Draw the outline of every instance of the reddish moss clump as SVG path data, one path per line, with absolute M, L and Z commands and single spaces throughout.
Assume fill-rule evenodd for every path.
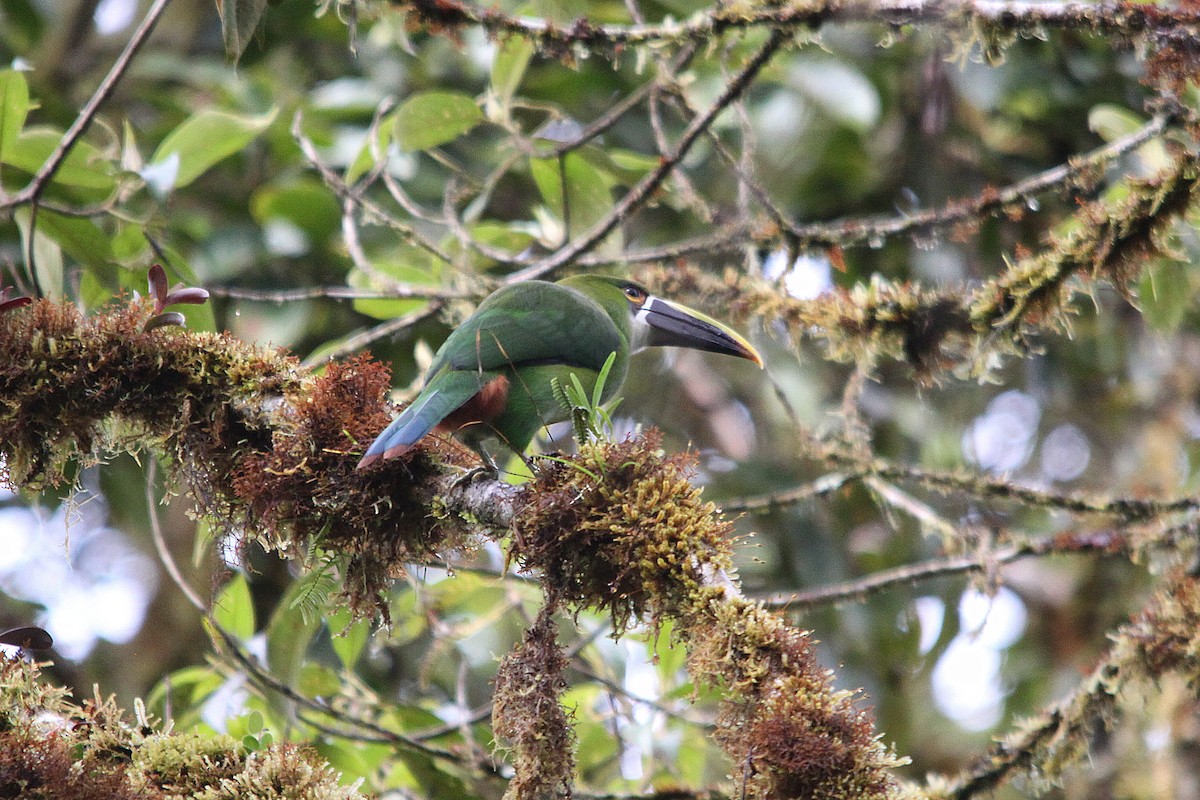
M 436 490 L 429 480 L 437 475 L 435 462 L 467 464 L 462 452 L 433 438 L 403 457 L 362 472 L 354 469 L 366 446 L 390 420 L 386 399 L 390 374 L 384 366 L 364 356 L 342 363 L 334 363 L 308 386 L 303 398 L 294 402 L 275 428 L 271 448 L 246 456 L 233 480 L 234 494 L 243 506 L 247 524 L 282 548 L 290 541 L 320 541 L 338 552 L 348 554 L 346 589 L 352 603 L 358 610 L 371 606 L 390 578 L 400 575 L 404 563 L 426 559 L 440 551 L 464 546 L 463 527 L 445 524 L 428 514 Z
M 1170 672 L 1177 672 L 1185 677 L 1192 687 L 1200 686 L 1200 580 L 1189 576 L 1181 579 L 1160 592 L 1128 630 L 1129 638 L 1136 648 L 1146 671 L 1151 677 L 1158 678 Z
M 371 604 L 404 562 L 462 544 L 462 526 L 438 523 L 429 515 L 439 465 L 467 463 L 462 451 L 437 440 L 424 444 L 407 458 L 359 473 L 354 468 L 366 444 L 388 422 L 386 368 L 365 358 L 334 366 L 315 380 L 304 376 L 294 358 L 280 350 L 255 347 L 228 336 L 146 325 L 158 309 L 149 301 L 119 304 L 85 317 L 75 306 L 42 300 L 24 308 L 8 308 L 0 319 L 0 480 L 33 490 L 70 480 L 73 463 L 97 460 L 112 452 L 149 449 L 172 456 L 172 475 L 184 478 L 201 511 L 229 530 L 242 529 L 274 546 L 296 552 L 321 539 L 348 554 L 347 595 L 359 610 Z
M 0 798 L 37 798 L 41 800 L 121 800 L 138 796 L 127 786 L 122 769 L 98 769 L 94 758 L 77 761 L 72 739 L 58 731 L 46 733 L 23 727 L 0 732 Z
M 734 773 L 740 783 L 737 795 L 752 798 L 885 798 L 895 789 L 889 770 L 901 762 L 879 743 L 870 715 L 856 704 L 856 693 L 833 690 L 831 673 L 816 662 L 810 637 L 754 603 L 711 589 L 711 602 L 700 604 L 686 616 L 685 635 L 689 648 L 689 670 L 697 681 L 722 687 L 728 692 L 717 721 L 717 737 L 736 765 Z

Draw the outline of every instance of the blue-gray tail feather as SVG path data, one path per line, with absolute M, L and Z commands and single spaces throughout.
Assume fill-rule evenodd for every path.
M 449 370 L 434 378 L 410 405 L 405 408 L 375 439 L 364 455 L 363 462 L 374 461 L 392 449 L 411 446 L 433 430 L 441 421 L 466 402 L 479 391 L 481 377 L 474 373 Z

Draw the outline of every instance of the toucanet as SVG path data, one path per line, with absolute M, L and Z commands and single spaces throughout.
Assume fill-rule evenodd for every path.
M 702 313 L 650 294 L 644 286 L 632 281 L 597 275 L 580 275 L 556 282 L 524 281 L 494 291 L 443 343 L 429 368 L 423 390 L 373 442 L 357 467 L 361 468 L 404 453 L 434 429 L 455 432 L 473 446 L 493 437 L 519 453 L 524 451 L 541 427 L 567 418 L 568 412 L 554 395 L 552 379 L 568 382 L 574 372 L 590 397 L 606 360 L 616 354 L 603 388 L 602 402 L 610 400 L 624 381 L 631 353 L 650 346 L 676 346 L 738 356 L 762 365 L 760 354 L 738 333 Z

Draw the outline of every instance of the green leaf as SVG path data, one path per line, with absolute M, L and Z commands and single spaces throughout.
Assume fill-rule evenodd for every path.
M 401 284 L 436 285 L 440 272 L 437 260 L 425 250 L 408 245 L 401 245 L 384 257 L 376 259 L 373 264 L 379 274 L 394 279 Z M 392 319 L 415 310 L 427 304 L 428 300 L 418 299 L 356 299 L 352 305 L 357 312 L 378 319 Z M 349 273 L 347 280 L 349 286 L 364 289 L 386 290 L 376 278 L 356 268 Z
M 347 184 L 352 184 L 369 171 L 375 164 L 374 151 L 385 155 L 392 140 L 396 124 L 397 112 L 393 111 L 382 119 L 376 129 L 376 141 L 373 147 L 369 137 L 365 139 L 359 153 L 346 169 L 344 179 Z
M 484 119 L 483 113 L 474 99 L 464 94 L 445 92 L 427 92 L 411 96 L 397 109 L 394 133 L 395 139 L 401 148 L 408 151 L 420 151 L 451 141 L 474 127 Z
M 30 101 L 27 82 L 23 72 L 10 69 L 0 71 L 0 161 L 6 161 L 10 152 L 16 145 L 30 108 Z
M 1161 259 L 1149 265 L 1143 272 L 1138 287 L 1139 305 L 1148 323 L 1157 330 L 1164 333 L 1172 333 L 1178 329 L 1193 301 L 1194 293 L 1190 278 L 1190 265 L 1174 260 Z
M 246 640 L 255 634 L 255 621 L 253 604 L 247 580 L 244 575 L 237 573 L 222 589 L 213 607 L 213 616 L 218 625 L 239 639 Z
M 240 151 L 269 126 L 277 116 L 278 109 L 274 108 L 261 116 L 245 116 L 212 109 L 201 111 L 188 118 L 170 133 L 157 148 L 147 169 L 164 168 L 173 156 L 178 159 L 177 171 L 168 188 L 179 188 L 189 184 L 218 162 Z
M 1088 118 L 1088 127 L 1100 136 L 1104 141 L 1110 142 L 1139 130 L 1145 123 L 1145 119 L 1127 108 L 1111 104 L 1098 104 L 1089 111 Z
M 537 239 L 523 227 L 524 223 L 505 223 L 493 220 L 488 220 L 467 226 L 473 240 L 496 250 L 515 256 L 528 249 Z M 454 235 L 447 235 L 441 243 L 442 248 L 457 264 L 464 258 L 476 271 L 486 271 L 496 266 L 498 262 L 472 248 L 464 247 L 460 239 Z
M 300 608 L 302 604 L 296 599 L 307 590 L 303 580 L 291 585 L 277 607 L 267 627 L 267 651 L 269 667 L 276 676 L 290 685 L 294 684 L 302 667 L 312 638 L 322 624 L 319 619 L 307 618 Z
M 344 686 L 337 672 L 327 665 L 314 662 L 308 662 L 303 665 L 297 683 L 297 689 L 307 697 L 335 697 Z
M 366 620 L 353 621 L 350 610 L 343 607 L 329 615 L 328 622 L 330 630 L 332 647 L 347 670 L 352 670 L 370 637 L 370 623 Z
M 157 716 L 166 717 L 168 691 L 170 694 L 172 718 L 178 723 L 200 707 L 225 682 L 225 678 L 209 666 L 194 666 L 184 668 L 171 673 L 163 680 L 157 684 L 147 698 L 147 705 Z
M 30 244 L 31 222 L 32 216 L 29 208 L 21 208 L 15 212 L 14 217 L 20 233 L 22 258 L 26 260 L 32 258 L 36 281 L 42 295 L 56 300 L 62 298 L 64 286 L 64 266 L 62 250 L 58 243 L 44 232 L 41 226 L 39 216 L 38 225 L 33 229 L 32 248 Z
M 83 141 L 78 141 L 55 172 L 53 183 L 69 186 L 96 190 L 100 194 L 106 194 L 115 189 L 116 182 L 112 174 L 112 163 L 93 146 Z M 24 130 L 13 146 L 9 148 L 2 160 L 6 163 L 32 174 L 37 172 L 55 149 L 64 133 L 52 128 L 39 127 Z
M 113 260 L 112 242 L 109 236 L 87 217 L 66 217 L 43 209 L 38 216 L 38 228 L 58 243 L 65 253 L 81 264 L 96 267 L 109 265 Z
M 502 42 L 496 53 L 492 66 L 490 79 L 493 98 L 506 117 L 514 95 L 524 77 L 528 65 L 535 50 L 534 44 L 527 37 L 511 36 Z
M 560 220 L 567 220 L 570 237 L 575 238 L 585 233 L 612 211 L 614 203 L 610 191 L 611 179 L 591 164 L 588 159 L 577 152 L 571 152 L 562 159 L 535 158 L 530 160 L 531 173 L 545 203 Z M 562 183 L 564 171 L 567 184 L 565 213 Z
M 217 0 L 217 7 L 221 21 L 222 33 L 227 58 L 233 61 L 238 60 L 253 37 L 268 4 L 268 0 Z
M 331 593 L 338 585 L 332 561 L 321 559 L 318 564 L 292 587 L 290 606 L 299 611 L 306 624 L 314 623 L 322 618 L 327 610 Z
M 305 233 L 311 241 L 321 243 L 328 239 L 340 229 L 341 219 L 340 205 L 333 195 L 321 182 L 306 177 L 292 180 L 285 185 L 266 186 L 257 191 L 251 201 L 251 212 L 257 222 L 263 224 L 273 219 L 283 219 L 293 224 Z

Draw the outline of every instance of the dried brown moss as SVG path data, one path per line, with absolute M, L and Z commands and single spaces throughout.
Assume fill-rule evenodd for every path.
M 858 705 L 856 692 L 834 691 L 831 672 L 820 667 L 815 658 L 811 638 L 756 603 L 714 592 L 710 602 L 697 605 L 684 617 L 683 634 L 689 649 L 689 670 L 696 681 L 726 690 L 717 724 L 717 738 L 734 762 L 739 796 L 754 798 L 885 798 L 897 789 L 889 770 L 902 763 L 878 741 L 870 714 Z
M 1200 581 L 1190 576 L 1181 579 L 1160 592 L 1142 615 L 1130 626 L 1128 634 L 1148 675 L 1157 678 L 1169 672 L 1179 673 L 1193 689 L 1200 691 Z
M 368 471 L 354 469 L 366 446 L 390 420 L 386 398 L 389 387 L 389 371 L 365 356 L 331 366 L 307 386 L 304 395 L 291 404 L 274 427 L 271 448 L 246 455 L 233 479 L 233 490 L 249 526 L 282 547 L 289 541 L 321 541 L 326 547 L 348 556 L 345 581 L 351 604 L 359 611 L 376 608 L 386 613 L 385 604 L 375 602 L 391 578 L 399 576 L 405 563 L 424 560 L 441 551 L 466 546 L 464 529 L 434 517 L 428 512 L 435 495 L 430 479 L 438 474 L 437 462 L 468 464 L 463 452 L 433 437 L 403 459 L 390 460 Z

